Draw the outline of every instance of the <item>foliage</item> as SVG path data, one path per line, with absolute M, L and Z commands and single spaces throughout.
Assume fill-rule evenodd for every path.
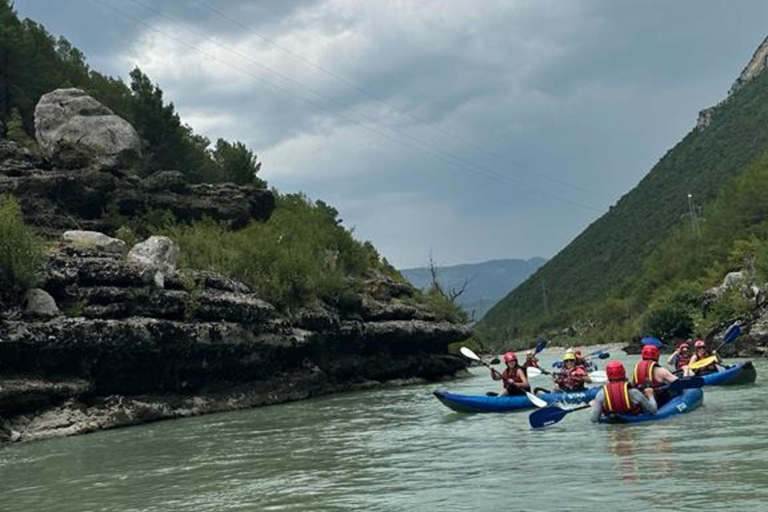
M 336 212 L 323 203 L 312 201 L 302 194 L 278 195 L 277 206 L 270 220 L 264 223 L 254 223 L 235 233 L 209 219 L 189 226 L 157 221 L 150 229 L 153 233 L 167 234 L 181 245 L 180 267 L 213 270 L 238 279 L 256 288 L 268 300 L 283 308 L 290 309 L 318 299 L 342 308 L 349 306 L 359 285 L 359 280 L 374 269 L 380 269 L 382 265 L 371 245 L 358 242 L 339 223 Z
M 172 103 L 165 104 L 162 90 L 137 68 L 130 72 L 131 82 L 129 87 L 121 80 L 103 75 L 89 68 L 83 53 L 64 38 L 55 39 L 42 25 L 28 19 L 20 21 L 9 0 L 0 0 L 0 125 L 5 126 L 6 132 L 0 134 L 28 146 L 34 135 L 34 109 L 41 96 L 57 88 L 74 87 L 82 89 L 131 123 L 143 140 L 143 160 L 140 165 L 140 171 L 144 176 L 158 170 L 179 170 L 192 182 L 214 182 L 229 181 L 266 185 L 255 176 L 260 166 L 252 152 L 239 142 L 231 143 L 220 139 L 214 149 L 210 148 L 210 141 L 183 124 Z
M 725 265 L 734 238 L 768 239 L 768 174 L 761 170 L 767 164 L 760 157 L 768 148 L 768 100 L 768 73 L 763 73 L 733 94 L 728 101 L 716 108 L 711 125 L 705 130 L 693 130 L 660 160 L 643 180 L 534 275 L 488 312 L 478 325 L 478 331 L 488 340 L 501 340 L 504 333 L 514 328 L 522 338 L 534 336 L 549 329 L 560 329 L 589 318 L 606 299 L 626 300 L 630 308 L 627 322 L 636 322 L 653 301 L 656 291 L 677 280 L 696 282 L 701 291 L 717 282 L 730 269 Z M 690 227 L 686 199 L 688 192 L 699 202 L 710 203 L 704 212 L 701 237 L 696 237 Z M 758 250 L 754 261 L 763 274 L 768 266 Z M 543 282 L 546 286 L 549 313 L 545 308 L 542 290 Z M 744 175 L 744 181 L 733 178 Z
M 33 284 L 37 270 L 43 259 L 43 252 L 41 242 L 29 226 L 24 223 L 20 206 L 14 198 L 3 195 L 0 199 L 0 299 L 12 299 L 19 296 Z

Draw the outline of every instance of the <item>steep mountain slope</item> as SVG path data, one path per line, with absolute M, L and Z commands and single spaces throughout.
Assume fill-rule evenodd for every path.
M 738 86 L 724 103 L 703 112 L 705 119 L 662 158 L 642 181 L 529 279 L 491 309 L 477 328 L 490 341 L 506 336 L 528 335 L 548 328 L 562 327 L 584 316 L 594 302 L 635 284 L 643 269 L 644 262 L 670 230 L 687 220 L 684 216 L 687 210 L 686 196 L 690 192 L 698 203 L 709 201 L 727 181 L 740 173 L 768 148 L 768 76 L 763 73 Z
M 458 304 L 477 319 L 481 318 L 494 304 L 531 275 L 547 260 L 543 258 L 532 258 L 527 260 L 515 259 L 494 260 L 473 264 L 464 264 L 452 266 L 437 267 L 438 281 L 447 289 L 460 289 L 467 281 L 466 290 L 457 300 Z M 423 290 L 431 285 L 431 275 L 429 269 L 425 267 L 400 270 L 402 275 L 415 286 Z

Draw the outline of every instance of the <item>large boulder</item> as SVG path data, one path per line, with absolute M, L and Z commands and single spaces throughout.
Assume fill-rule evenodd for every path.
M 92 231 L 73 230 L 67 231 L 61 236 L 63 240 L 78 249 L 87 249 L 119 254 L 124 254 L 128 248 L 124 241 L 110 237 L 100 232 Z
M 78 88 L 56 90 L 42 96 L 35 109 L 36 138 L 44 153 L 58 165 L 69 168 L 85 167 L 91 165 L 105 169 L 129 166 L 140 158 L 140 139 L 137 133 L 129 123 L 115 114 L 108 108 Z
M 127 256 L 128 263 L 140 269 L 144 275 L 150 276 L 158 288 L 164 288 L 164 282 L 166 277 L 174 274 L 179 253 L 179 246 L 169 238 L 164 236 L 152 236 L 143 242 L 136 244 L 130 251 Z
M 60 312 L 53 297 L 43 290 L 38 288 L 34 288 L 27 291 L 25 299 L 26 307 L 26 314 L 37 317 L 48 318 L 58 316 Z

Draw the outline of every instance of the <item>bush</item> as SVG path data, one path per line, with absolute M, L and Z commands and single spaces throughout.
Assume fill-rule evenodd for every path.
M 6 299 L 11 300 L 18 297 L 34 283 L 35 277 L 43 258 L 42 243 L 29 226 L 24 223 L 20 206 L 14 198 L 3 195 L 0 199 L 0 299 Z
M 669 303 L 651 309 L 643 316 L 642 323 L 642 330 L 644 334 L 650 335 L 663 340 L 667 339 L 684 339 L 690 337 L 694 330 L 694 320 L 689 308 L 682 304 L 676 303 Z

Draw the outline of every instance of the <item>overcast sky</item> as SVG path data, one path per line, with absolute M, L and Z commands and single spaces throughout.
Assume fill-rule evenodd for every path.
M 440 265 L 504 258 L 551 257 L 642 179 L 656 161 L 694 126 L 698 111 L 720 101 L 768 31 L 768 2 L 704 0 L 315 0 L 15 0 L 19 14 L 42 23 L 55 35 L 63 35 L 86 53 L 93 68 L 125 78 L 135 65 L 157 82 L 188 124 L 213 140 L 220 137 L 246 142 L 263 160 L 262 177 L 283 192 L 301 191 L 335 205 L 358 238 L 371 240 L 397 267 L 424 266 L 431 251 Z

